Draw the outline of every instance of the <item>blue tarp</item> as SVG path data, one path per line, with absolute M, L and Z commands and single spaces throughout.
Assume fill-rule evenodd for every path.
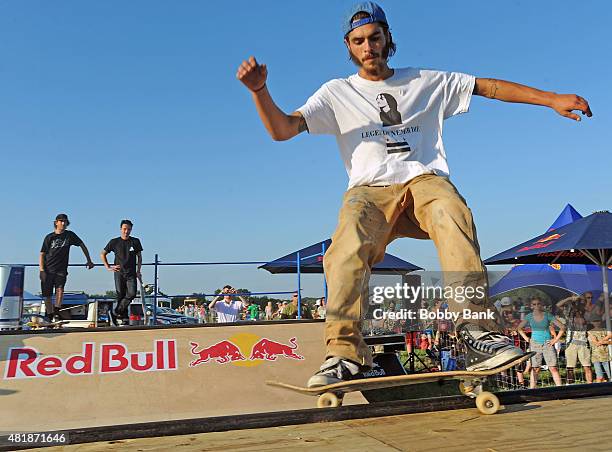
M 300 271 L 303 273 L 323 273 L 323 258 L 322 253 L 323 249 L 328 250 L 331 243 L 331 238 L 327 240 L 314 244 L 269 262 L 259 267 L 265 269 L 274 274 L 283 273 L 297 273 L 297 254 L 299 251 L 301 260 Z M 372 273 L 379 274 L 389 274 L 406 273 L 423 269 L 418 266 L 387 253 L 382 261 L 373 267 Z
M 594 265 L 572 264 L 558 264 L 554 265 L 544 264 L 528 264 L 526 265 L 519 265 L 515 267 L 494 285 L 490 288 L 490 296 L 496 296 L 519 288 L 530 287 L 536 287 L 556 298 L 563 297 L 569 292 L 576 294 L 581 294 L 587 291 L 601 292 L 602 283 L 602 274 L 600 268 Z M 550 232 L 575 221 L 583 218 L 569 203 L 546 232 Z

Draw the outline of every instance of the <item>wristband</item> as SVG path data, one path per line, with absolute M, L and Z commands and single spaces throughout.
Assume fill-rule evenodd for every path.
M 264 89 L 265 87 L 266 89 L 266 83 L 264 83 L 259 89 L 251 91 L 254 93 L 256 93 Z

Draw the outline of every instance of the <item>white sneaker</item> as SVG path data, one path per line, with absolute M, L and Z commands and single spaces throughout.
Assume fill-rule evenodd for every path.
M 308 380 L 307 385 L 310 388 L 319 386 L 323 386 L 344 381 L 348 381 L 353 379 L 359 373 L 360 369 L 358 365 L 348 360 L 337 357 L 333 357 L 326 360 L 320 368 L 320 370 Z
M 507 337 L 499 333 L 482 330 L 476 326 L 472 325 L 467 325 L 459 330 L 459 336 L 463 341 L 466 347 L 466 369 L 469 371 L 478 371 L 491 369 L 502 366 L 527 354 L 519 348 L 514 346 Z

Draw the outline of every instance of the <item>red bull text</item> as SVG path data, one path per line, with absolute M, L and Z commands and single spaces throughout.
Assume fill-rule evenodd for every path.
M 4 379 L 14 379 L 52 377 L 62 374 L 74 376 L 84 375 L 120 373 L 126 371 L 143 372 L 177 370 L 177 349 L 175 340 L 156 340 L 152 351 L 144 352 L 129 352 L 128 347 L 120 343 L 109 343 L 101 344 L 96 367 L 96 343 L 83 343 L 82 352 L 65 358 L 54 355 L 43 355 L 36 349 L 32 347 L 18 347 L 9 349 L 8 353 Z

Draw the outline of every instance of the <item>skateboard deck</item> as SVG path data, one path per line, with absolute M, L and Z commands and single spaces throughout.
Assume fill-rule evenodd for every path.
M 55 328 L 60 328 L 65 324 L 69 322 L 68 320 L 61 320 L 63 321 L 53 322 L 27 322 L 26 325 L 31 328 L 34 329 Z
M 431 382 L 439 382 L 453 380 L 459 380 L 459 388 L 463 395 L 476 399 L 477 408 L 484 414 L 494 414 L 500 407 L 499 401 L 495 395 L 482 390 L 482 385 L 486 378 L 504 371 L 528 360 L 535 353 L 528 353 L 502 366 L 483 371 L 468 371 L 464 370 L 448 371 L 358 379 L 310 388 L 298 386 L 271 380 L 266 381 L 267 385 L 277 387 L 312 396 L 320 396 L 316 405 L 320 408 L 341 406 L 343 395 L 350 392 L 388 388 Z

